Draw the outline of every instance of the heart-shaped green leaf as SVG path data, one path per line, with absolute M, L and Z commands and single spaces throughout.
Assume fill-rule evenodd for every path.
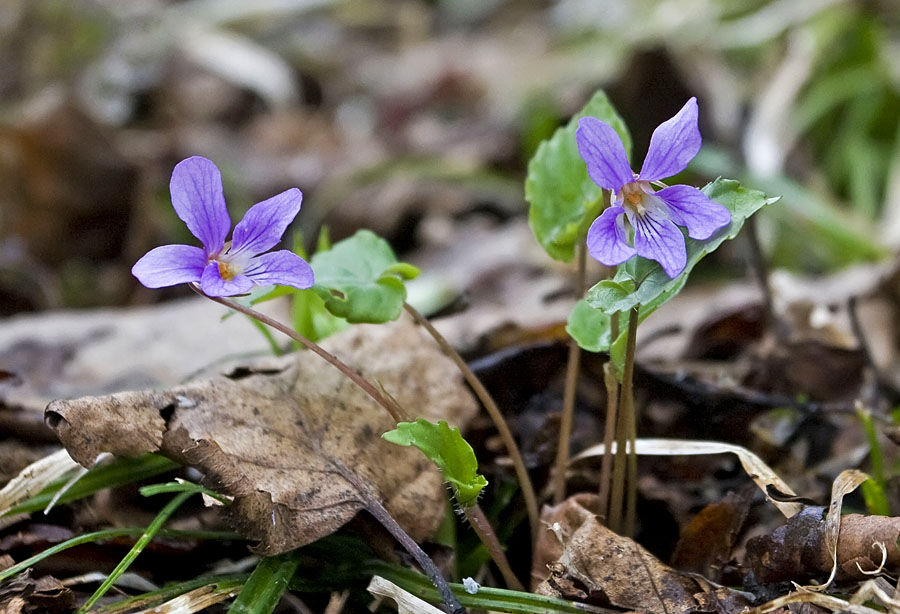
M 397 428 L 382 435 L 385 440 L 403 446 L 413 445 L 418 448 L 433 462 L 439 467 L 444 477 L 450 484 L 457 502 L 463 506 L 471 505 L 476 501 L 481 491 L 488 483 L 484 477 L 477 473 L 478 465 L 473 449 L 464 439 L 457 428 L 452 428 L 444 421 L 433 423 L 420 417 L 416 422 L 399 422 Z
M 553 137 L 541 144 L 528 166 L 528 173 L 525 185 L 525 196 L 530 204 L 529 223 L 538 240 L 552 258 L 568 262 L 574 258 L 574 247 L 586 234 L 588 228 L 602 208 L 602 189 L 591 180 L 584 162 L 578 153 L 575 135 L 580 117 L 591 116 L 600 119 L 614 128 L 624 144 L 626 152 L 630 152 L 631 144 L 630 136 L 624 123 L 610 103 L 604 92 L 598 91 L 583 109 L 564 127 L 557 129 Z
M 398 262 L 388 243 L 370 231 L 361 229 L 354 235 L 335 244 L 330 250 L 316 253 L 310 262 L 315 274 L 314 290 L 322 299 L 329 312 L 352 323 L 381 323 L 396 319 L 401 313 L 406 296 L 406 289 L 403 282 L 418 275 L 419 270 L 412 265 Z

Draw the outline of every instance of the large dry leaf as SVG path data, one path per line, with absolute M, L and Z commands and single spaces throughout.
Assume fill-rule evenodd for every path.
M 667 566 L 631 539 L 616 534 L 605 527 L 591 510 L 596 508 L 597 496 L 581 495 L 569 499 L 554 508 L 545 507 L 542 518 L 552 530 L 540 536 L 537 546 L 538 554 L 532 572 L 533 580 L 546 577 L 534 590 L 538 594 L 586 602 L 595 605 L 612 606 L 654 614 L 666 614 L 709 611 L 708 604 L 715 603 L 719 612 L 740 612 L 748 605 L 742 594 L 711 584 L 689 574 L 679 572 Z M 537 568 L 537 559 L 550 557 L 559 551 L 558 560 L 546 565 L 549 575 Z
M 0 329 L 0 368 L 16 376 L 0 380 L 0 405 L 29 412 L 41 412 L 52 399 L 109 393 L 125 389 L 167 386 L 180 383 L 199 370 L 224 357 L 268 352 L 268 344 L 251 323 L 241 316 L 221 320 L 228 310 L 208 300 L 196 297 L 148 307 L 121 309 L 100 309 L 85 311 L 64 311 L 22 315 L 3 320 Z M 263 305 L 270 315 L 280 316 L 283 306 L 276 301 Z M 280 341 L 287 339 L 276 332 Z
M 50 403 L 46 417 L 74 459 L 87 466 L 102 452 L 129 456 L 154 450 L 203 471 L 211 487 L 236 498 L 228 509 L 236 528 L 259 543 L 258 551 L 270 555 L 301 546 L 337 530 L 373 499 L 380 500 L 414 539 L 424 538 L 436 529 L 445 510 L 446 498 L 439 472 L 418 450 L 398 447 L 379 438 L 394 425 L 386 411 L 332 367 L 308 351 L 279 359 L 265 359 L 232 368 L 228 372 L 165 391 L 132 392 Z M 456 368 L 416 326 L 406 319 L 388 325 L 355 327 L 328 340 L 327 348 L 384 388 L 411 414 L 463 426 L 477 409 Z

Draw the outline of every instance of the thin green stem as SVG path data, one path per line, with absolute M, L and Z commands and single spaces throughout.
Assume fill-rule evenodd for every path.
M 191 285 L 192 289 L 200 295 L 257 320 L 281 332 L 323 358 L 361 388 L 390 413 L 395 422 L 400 422 L 406 420 L 404 413 L 395 401 L 384 395 L 372 384 L 361 375 L 335 356 L 317 344 L 283 324 L 251 308 L 221 297 L 214 297 L 207 295 L 195 286 Z
M 636 416 L 634 402 L 633 380 L 635 356 L 636 336 L 639 317 L 639 307 L 635 307 L 630 311 L 626 342 L 626 349 L 622 385 L 622 407 L 624 432 L 626 437 L 631 443 L 628 455 L 627 498 L 624 531 L 624 536 L 632 536 L 636 518 L 637 458 L 633 442 L 636 438 Z
M 566 472 L 570 455 L 570 440 L 573 423 L 578 375 L 580 366 L 580 348 L 575 338 L 570 338 L 560 427 L 558 449 L 553 476 L 554 503 L 559 504 L 565 498 L 566 488 Z M 578 241 L 575 249 L 576 253 L 577 267 L 575 278 L 575 288 L 576 296 L 579 300 L 584 294 L 586 273 L 586 249 L 583 241 Z
M 610 491 L 613 455 L 612 451 L 616 424 L 618 417 L 619 391 L 619 384 L 612 362 L 608 362 L 603 365 L 604 373 L 604 381 L 607 393 L 607 399 L 605 419 L 604 442 L 604 452 L 601 465 L 599 491 L 599 509 L 604 521 L 608 521 L 610 512 Z
M 485 515 L 479 505 L 476 504 L 462 508 L 467 519 L 479 538 L 486 547 L 494 562 L 497 566 L 508 588 L 519 591 L 525 591 L 524 587 L 517 578 L 511 568 L 502 547 Z
M 491 418 L 510 457 L 521 489 L 531 529 L 532 544 L 535 543 L 539 526 L 539 516 L 536 496 L 532 482 L 514 437 L 502 413 L 491 395 L 477 376 L 459 354 L 434 327 L 431 322 L 408 303 L 404 303 L 405 308 L 415 321 L 424 327 L 435 340 L 447 356 L 455 363 Z
M 156 535 L 169 518 L 195 492 L 182 492 L 173 497 L 169 502 L 157 515 L 124 558 L 118 564 L 101 585 L 80 609 L 79 613 L 87 612 L 108 590 L 112 586 Z

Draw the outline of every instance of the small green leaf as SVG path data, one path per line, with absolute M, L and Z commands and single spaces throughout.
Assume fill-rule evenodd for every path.
M 324 300 L 312 289 L 295 289 L 293 298 L 292 315 L 294 330 L 312 341 L 317 342 L 349 326 L 348 322 L 344 319 L 334 315 L 326 308 Z M 295 347 L 299 348 L 300 344 L 294 340 Z
M 411 265 L 398 262 L 388 243 L 370 231 L 361 229 L 354 235 L 335 244 L 330 250 L 316 253 L 310 262 L 315 274 L 314 291 L 323 301 L 329 312 L 352 323 L 381 323 L 396 319 L 401 313 L 406 296 L 406 291 L 403 281 L 417 275 L 419 270 Z
M 403 446 L 413 445 L 418 448 L 439 467 L 445 478 L 450 484 L 458 503 L 463 506 L 471 505 L 476 501 L 481 491 L 488 483 L 484 477 L 477 473 L 477 461 L 473 449 L 464 439 L 457 428 L 450 428 L 444 420 L 435 424 L 420 417 L 416 422 L 399 422 L 397 428 L 382 435 L 385 440 Z
M 602 189 L 591 180 L 584 162 L 578 153 L 575 135 L 579 118 L 586 116 L 596 117 L 614 127 L 624 144 L 626 153 L 630 152 L 631 140 L 625 124 L 610 103 L 604 92 L 598 91 L 583 109 L 564 127 L 558 129 L 551 139 L 543 142 L 530 162 L 525 187 L 525 196 L 530 204 L 529 223 L 538 240 L 552 258 L 568 262 L 574 258 L 574 245 L 585 236 L 590 225 L 602 209 Z
M 606 313 L 625 312 L 638 305 L 655 309 L 678 293 L 684 285 L 691 270 L 703 257 L 716 249 L 725 241 L 736 237 L 748 217 L 766 205 L 775 202 L 777 198 L 767 198 L 762 192 L 742 187 L 738 182 L 721 178 L 703 188 L 703 192 L 710 198 L 729 209 L 732 217 L 730 224 L 709 239 L 700 241 L 686 237 L 687 263 L 682 273 L 672 280 L 657 262 L 639 257 L 633 258 L 621 266 L 613 279 L 596 284 L 588 293 L 587 300 L 594 307 Z M 649 313 L 642 310 L 641 316 L 646 317 Z M 630 292 L 623 292 L 630 287 L 635 289 Z
M 581 348 L 587 351 L 596 352 L 606 351 L 610 344 L 610 316 L 591 306 L 585 299 L 581 299 L 576 304 L 569 317 L 566 328 L 567 333 L 576 341 Z

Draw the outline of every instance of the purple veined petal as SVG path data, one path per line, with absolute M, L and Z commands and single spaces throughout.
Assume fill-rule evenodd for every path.
M 584 117 L 579 120 L 579 126 L 576 132 L 576 140 L 579 154 L 586 163 L 589 175 L 596 184 L 605 189 L 608 189 L 617 194 L 624 184 L 634 180 L 634 175 L 629 165 L 624 147 L 620 138 L 613 128 L 604 122 L 594 117 Z
M 687 260 L 685 241 L 682 233 L 675 224 L 661 213 L 647 210 L 643 215 L 634 215 L 631 220 L 635 228 L 634 245 L 638 255 L 658 262 L 670 278 L 674 278 L 683 271 Z
M 248 253 L 255 255 L 269 250 L 279 242 L 287 227 L 293 220 L 301 208 L 302 194 L 298 188 L 292 188 L 273 197 L 259 203 L 249 209 L 242 220 L 236 224 L 232 239 L 231 254 Z
M 639 178 L 646 181 L 656 181 L 670 177 L 684 170 L 689 162 L 694 158 L 700 149 L 702 140 L 698 127 L 698 109 L 696 98 L 692 97 L 675 116 L 659 125 L 653 132 L 647 154 L 643 163 Z
M 314 276 L 313 271 L 309 264 L 300 257 L 288 250 L 280 250 L 256 257 L 251 260 L 243 273 L 255 283 L 261 285 L 277 284 L 290 286 L 301 289 L 311 288 L 314 283 Z
M 222 248 L 231 226 L 230 218 L 226 208 L 220 172 L 212 161 L 199 156 L 193 156 L 175 165 L 170 182 L 170 191 L 173 205 L 179 218 L 185 222 L 192 234 L 202 242 L 208 255 L 218 253 Z
M 671 219 L 675 224 L 686 227 L 691 238 L 699 240 L 707 239 L 720 229 L 728 225 L 731 220 L 730 212 L 723 206 L 711 200 L 698 189 L 688 185 L 674 185 L 658 191 L 654 194 L 668 205 Z
M 201 288 L 204 293 L 209 296 L 219 297 L 232 296 L 248 292 L 253 286 L 253 281 L 245 275 L 237 275 L 231 280 L 225 280 L 220 276 L 218 263 L 214 261 L 208 264 L 203 271 L 200 281 Z
M 142 257 L 132 268 L 132 273 L 145 287 L 154 288 L 166 287 L 179 284 L 200 281 L 206 262 L 206 254 L 202 248 L 185 245 L 167 245 L 153 249 Z
M 590 226 L 587 236 L 587 245 L 589 254 L 595 259 L 608 266 L 613 266 L 621 263 L 632 257 L 637 252 L 627 243 L 627 235 L 624 225 L 624 208 L 617 206 L 613 206 L 606 209 Z

